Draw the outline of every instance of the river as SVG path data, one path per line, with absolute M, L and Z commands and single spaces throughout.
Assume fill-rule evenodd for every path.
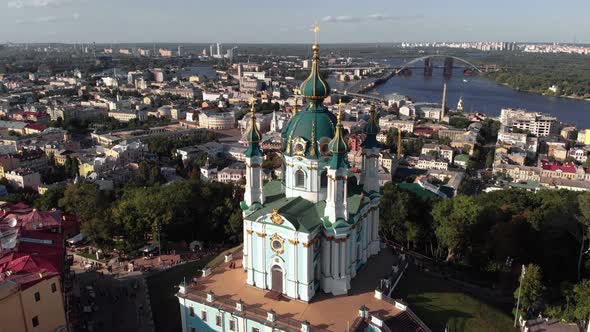
M 463 68 L 455 68 L 453 76 L 447 79 L 447 106 L 452 109 L 456 108 L 459 97 L 463 97 L 465 112 L 479 112 L 493 116 L 499 116 L 501 109 L 509 107 L 526 109 L 530 111 L 540 112 L 557 117 L 559 121 L 575 125 L 579 128 L 590 128 L 590 101 L 579 100 L 546 96 L 517 91 L 482 77 L 474 76 L 469 77 L 463 76 Z M 410 97 L 416 102 L 434 102 L 441 103 L 443 82 L 442 68 L 434 68 L 433 77 L 423 77 L 423 68 L 415 68 L 411 76 L 395 76 L 385 83 L 379 86 L 374 90 L 381 95 L 396 93 Z M 392 66 L 399 66 L 398 63 L 389 62 L 383 61 Z

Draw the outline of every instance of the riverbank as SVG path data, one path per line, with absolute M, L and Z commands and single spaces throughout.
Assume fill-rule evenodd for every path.
M 559 75 L 552 72 L 527 72 L 500 71 L 496 72 L 490 72 L 481 76 L 494 82 L 520 92 L 530 93 L 550 97 L 563 98 L 575 100 L 590 101 L 590 84 L 584 79 L 585 75 L 575 73 L 571 73 L 566 76 Z M 555 87 L 555 91 L 550 90 L 550 87 Z M 587 81 L 590 81 L 589 76 Z
M 393 76 L 386 82 L 370 91 L 375 91 L 384 96 L 392 94 L 407 95 L 417 102 L 440 103 L 442 99 L 443 84 L 447 82 L 447 105 L 451 110 L 455 108 L 460 98 L 462 97 L 465 111 L 471 113 L 477 112 L 496 117 L 500 115 L 502 108 L 519 108 L 550 115 L 556 117 L 562 122 L 571 124 L 581 128 L 590 128 L 590 104 L 585 100 L 569 98 L 561 98 L 519 91 L 498 83 L 484 75 L 465 77 L 461 68 L 457 68 L 451 77 L 445 78 L 441 70 L 434 71 L 430 78 L 417 73 L 410 76 Z

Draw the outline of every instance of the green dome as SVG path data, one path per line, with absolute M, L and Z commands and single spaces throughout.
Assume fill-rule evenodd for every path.
M 334 136 L 336 131 L 336 116 L 330 112 L 322 104 L 324 98 L 329 94 L 330 90 L 329 85 L 319 76 L 319 47 L 316 43 L 313 47 L 313 65 L 309 76 L 302 84 L 300 89 L 303 96 L 307 101 L 306 105 L 292 117 L 282 134 L 283 140 L 283 151 L 285 156 L 301 156 L 318 159 L 323 153 L 325 156 L 328 151 L 320 151 L 325 141 L 326 145 Z M 321 147 L 318 142 L 322 143 Z
M 327 141 L 332 139 L 335 135 L 336 117 L 333 113 L 329 112 L 324 106 L 308 103 L 305 107 L 294 115 L 288 124 L 286 129 L 283 134 L 284 140 L 284 155 L 289 156 L 299 155 L 317 159 L 321 154 L 319 149 L 318 142 L 323 139 Z M 297 149 L 302 145 L 297 143 L 303 143 L 304 151 Z
M 366 138 L 362 145 L 363 147 L 368 148 L 372 148 L 380 146 L 377 140 L 376 141 L 376 136 L 380 131 L 377 121 L 375 113 L 375 108 L 376 107 L 372 106 L 370 112 L 370 116 L 368 122 L 364 127 L 362 132 L 366 134 Z
M 346 156 L 347 152 L 347 145 L 344 139 L 343 132 L 343 127 L 340 120 L 340 113 L 337 120 L 336 132 L 333 138 L 328 145 L 331 153 L 332 153 L 332 157 L 329 163 L 329 167 L 332 169 L 347 168 L 348 164 Z
M 262 156 L 262 152 L 259 145 L 261 139 L 261 135 L 256 125 L 256 122 L 254 110 L 252 107 L 251 115 L 251 119 L 249 128 L 246 131 L 244 135 L 244 140 L 248 145 L 248 149 L 244 152 L 246 157 L 258 156 Z
M 313 100 L 321 102 L 324 98 L 328 96 L 330 92 L 330 88 L 327 82 L 322 79 L 320 74 L 319 65 L 319 45 L 315 44 L 312 48 L 313 52 L 313 63 L 312 68 L 310 74 L 306 80 L 302 83 L 300 89 L 302 94 L 305 99 Z

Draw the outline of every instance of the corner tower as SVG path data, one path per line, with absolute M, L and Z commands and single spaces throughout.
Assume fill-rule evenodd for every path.
M 370 110 L 370 116 L 368 121 L 363 130 L 364 134 L 366 135 L 365 140 L 362 145 L 362 170 L 360 179 L 360 183 L 363 184 L 363 191 L 367 193 L 379 192 L 378 169 L 379 152 L 380 154 L 379 144 L 376 137 L 380 130 L 377 123 L 375 107 L 373 104 Z
M 244 195 L 244 202 L 249 209 L 255 204 L 264 205 L 265 199 L 263 188 L 262 163 L 263 159 L 263 154 L 259 144 L 261 139 L 261 135 L 256 125 L 254 102 L 254 98 L 251 103 L 250 121 L 250 125 L 244 136 L 244 138 L 248 146 L 247 150 L 244 152 L 245 156 L 246 170 L 246 183 Z

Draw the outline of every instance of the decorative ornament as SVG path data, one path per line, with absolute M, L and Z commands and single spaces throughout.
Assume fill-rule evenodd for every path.
M 270 240 L 271 248 L 274 252 L 278 254 L 282 254 L 284 251 L 284 239 L 277 234 L 276 233 L 271 236 Z
M 275 224 L 280 225 L 282 225 L 284 221 L 283 222 L 283 218 L 279 215 L 278 210 L 279 209 L 275 209 L 277 208 L 273 209 L 271 217 L 271 221 Z

